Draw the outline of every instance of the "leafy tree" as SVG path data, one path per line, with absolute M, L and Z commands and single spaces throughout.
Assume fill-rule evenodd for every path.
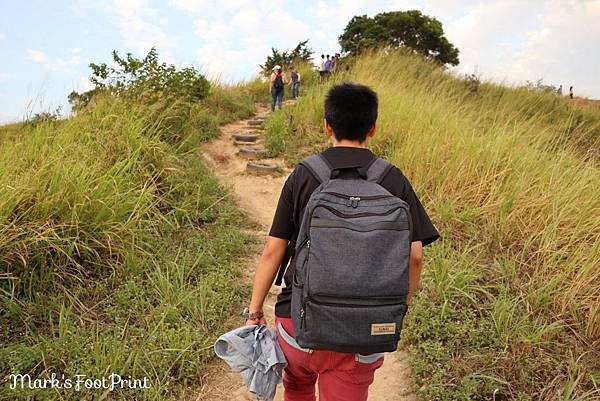
M 354 56 L 365 50 L 378 47 L 391 48 L 407 47 L 443 64 L 459 65 L 459 50 L 445 38 L 442 24 L 436 18 L 425 15 L 417 10 L 402 11 L 381 13 L 372 18 L 365 15 L 352 17 L 339 39 L 342 51 Z
M 132 96 L 142 98 L 146 101 L 152 102 L 161 96 L 169 96 L 180 97 L 190 101 L 197 101 L 207 96 L 210 90 L 210 82 L 194 68 L 177 69 L 173 64 L 160 63 L 156 49 L 152 48 L 144 58 L 138 59 L 128 52 L 125 57 L 121 57 L 116 50 L 112 51 L 113 65 L 91 63 L 92 74 L 91 81 L 95 86 L 93 90 L 82 93 L 73 92 L 67 97 L 74 110 L 90 103 L 95 95 L 101 92 L 106 92 L 120 96 Z
M 272 69 L 275 65 L 288 66 L 300 62 L 310 62 L 313 52 L 314 51 L 307 46 L 308 40 L 300 42 L 294 49 L 285 51 L 280 51 L 272 47 L 272 54 L 268 56 L 266 62 L 262 65 L 260 65 L 261 70 L 264 75 L 269 75 Z

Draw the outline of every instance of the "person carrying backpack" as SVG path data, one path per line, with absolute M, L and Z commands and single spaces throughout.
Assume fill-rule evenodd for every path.
M 292 96 L 295 100 L 299 95 L 300 79 L 300 74 L 298 70 L 293 65 L 291 68 L 291 78 L 290 85 L 292 89 Z
M 319 383 L 319 400 L 324 401 L 342 400 L 363 401 L 367 399 L 369 385 L 373 382 L 375 370 L 383 364 L 383 353 L 396 350 L 405 314 L 418 287 L 422 265 L 422 247 L 440 238 L 408 180 L 397 167 L 375 156 L 367 147 L 369 138 L 375 136 L 378 104 L 377 94 L 368 87 L 351 83 L 332 86 L 325 99 L 325 130 L 334 145 L 321 153 L 308 157 L 295 168 L 284 184 L 267 241 L 256 270 L 250 304 L 243 312 L 247 324 L 267 324 L 262 309 L 264 300 L 274 279 L 278 285 L 283 277 L 285 286 L 279 295 L 275 308 L 278 341 L 288 362 L 284 375 L 284 400 L 289 401 L 314 401 L 317 378 Z
M 271 111 L 274 112 L 276 102 L 279 110 L 281 110 L 284 93 L 284 87 L 287 81 L 285 75 L 282 70 L 282 66 L 277 65 L 273 67 L 272 72 L 270 79 L 270 84 L 269 88 L 271 95 L 272 99 L 271 104 Z

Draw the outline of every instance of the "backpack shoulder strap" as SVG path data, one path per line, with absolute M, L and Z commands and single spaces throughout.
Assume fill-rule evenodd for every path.
M 310 156 L 303 160 L 300 164 L 307 168 L 309 171 L 320 184 L 330 179 L 332 170 L 326 159 L 319 154 Z M 294 257 L 296 241 L 296 237 L 295 235 L 289 240 L 287 248 L 279 268 L 274 284 L 280 286 L 282 283 L 289 261 Z
M 366 180 L 380 184 L 393 166 L 392 164 L 385 160 L 380 158 L 376 158 L 369 166 L 366 172 Z
M 303 160 L 300 164 L 307 168 L 311 173 L 315 177 L 319 183 L 322 183 L 329 180 L 331 177 L 332 168 L 323 156 L 319 154 L 310 156 Z

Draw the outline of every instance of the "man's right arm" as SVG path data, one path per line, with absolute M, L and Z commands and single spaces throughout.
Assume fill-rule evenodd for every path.
M 263 310 L 264 301 L 273 282 L 288 245 L 288 240 L 269 236 L 259 261 L 255 274 L 251 300 L 249 306 L 250 313 Z M 266 319 L 261 319 L 257 321 L 247 321 L 247 324 L 255 324 L 259 323 L 266 324 Z

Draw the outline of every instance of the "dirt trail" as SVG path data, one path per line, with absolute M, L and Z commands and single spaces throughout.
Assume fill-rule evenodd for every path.
M 277 203 L 282 186 L 291 170 L 283 167 L 285 162 L 280 159 L 261 159 L 262 162 L 273 163 L 282 167 L 283 174 L 257 176 L 246 172 L 247 160 L 238 155 L 239 148 L 235 145 L 232 138 L 232 134 L 253 132 L 256 128 L 250 125 L 246 119 L 221 127 L 221 135 L 206 145 L 204 155 L 223 185 L 231 190 L 239 207 L 258 223 L 261 235 L 266 237 Z M 407 351 L 401 350 L 391 354 L 386 354 L 384 366 L 376 372 L 375 381 L 370 389 L 369 401 L 415 401 Z M 255 400 L 253 396 L 247 392 L 243 383 L 237 373 L 232 373 L 224 362 L 216 359 L 210 365 L 204 378 L 205 385 L 193 394 L 188 396 L 185 400 L 220 401 L 232 401 Z M 272 287 L 265 304 L 265 312 L 271 328 L 274 321 L 274 304 L 278 288 Z M 245 265 L 244 277 L 251 283 L 259 253 Z M 283 401 L 283 387 L 279 385 L 275 401 Z M 268 112 L 266 108 L 259 107 L 257 117 L 265 117 Z M 259 139 L 256 147 L 260 147 L 263 139 Z

